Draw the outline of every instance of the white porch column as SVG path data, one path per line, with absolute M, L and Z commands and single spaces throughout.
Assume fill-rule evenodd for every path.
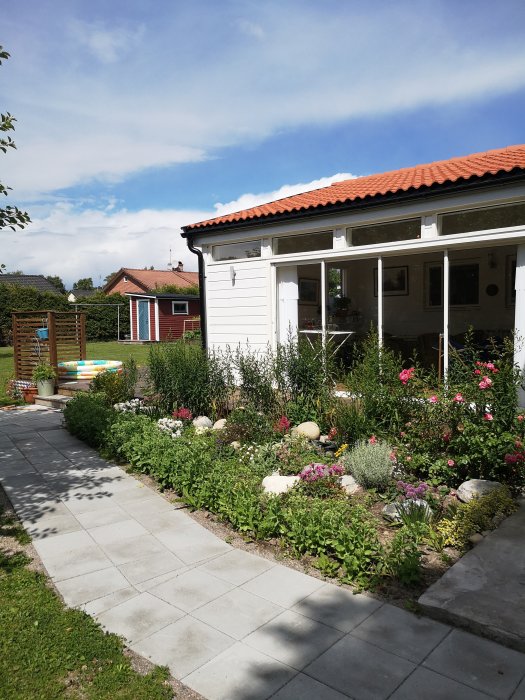
M 323 348 L 325 347 L 326 341 L 326 264 L 324 260 L 321 263 L 321 320 L 322 336 Z
M 515 306 L 514 347 L 514 361 L 522 372 L 525 370 L 525 244 L 520 244 L 516 246 L 517 251 L 516 270 L 515 288 L 516 292 Z M 518 399 L 520 407 L 525 407 L 525 392 L 521 387 L 518 391 Z
M 278 342 L 283 344 L 287 342 L 290 332 L 295 336 L 298 329 L 298 300 L 299 296 L 298 285 L 298 277 L 297 266 L 290 266 L 288 267 L 278 267 L 277 272 L 278 317 Z
M 381 256 L 379 256 L 377 262 L 378 262 L 377 279 L 378 312 L 378 344 L 381 349 L 383 345 L 383 261 Z
M 444 311 L 443 320 L 443 373 L 445 386 L 447 382 L 449 363 L 449 275 L 450 270 L 449 265 L 448 249 L 444 251 L 443 270 L 443 313 Z

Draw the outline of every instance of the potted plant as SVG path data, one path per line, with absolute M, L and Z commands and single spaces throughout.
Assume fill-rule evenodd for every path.
M 53 366 L 45 362 L 41 362 L 33 369 L 33 380 L 36 382 L 39 396 L 45 397 L 53 395 L 55 392 L 55 386 L 56 372 Z

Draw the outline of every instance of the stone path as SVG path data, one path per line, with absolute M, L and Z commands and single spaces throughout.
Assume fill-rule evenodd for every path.
M 232 547 L 197 524 L 189 516 L 115 466 L 108 463 L 61 428 L 61 413 L 47 410 L 0 411 L 0 479 L 50 575 L 68 605 L 82 607 L 107 629 L 125 637 L 130 648 L 160 664 L 167 664 L 175 677 L 210 700 L 318 700 L 445 699 L 478 700 L 493 698 L 525 700 L 525 655 L 487 640 L 348 591 Z

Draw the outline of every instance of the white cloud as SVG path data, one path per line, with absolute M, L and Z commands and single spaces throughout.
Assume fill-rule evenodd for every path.
M 125 24 L 111 16 L 113 6 L 110 2 L 103 21 L 92 9 L 93 17 L 79 19 L 79 4 L 58 0 L 38 0 L 32 17 L 27 2 L 13 4 L 5 28 L 13 58 L 1 68 L 9 110 L 17 116 L 17 152 L 8 157 L 5 177 L 20 201 L 94 179 L 117 180 L 149 168 L 206 159 L 223 147 L 242 144 L 305 125 L 328 125 L 358 117 L 394 114 L 399 111 L 498 96 L 525 87 L 525 44 L 522 30 L 523 10 L 518 2 L 498 11 L 491 5 L 471 4 L 472 12 L 454 2 L 420 3 L 416 12 L 412 2 L 381 3 L 372 10 L 357 9 L 356 3 L 302 3 L 299 13 L 295 2 L 237 3 L 187 3 L 131 4 Z M 83 5 L 84 14 L 90 14 L 90 5 Z
M 241 195 L 238 199 L 225 204 L 216 204 L 213 210 L 159 210 L 145 209 L 134 213 L 119 207 L 113 198 L 99 208 L 88 208 L 84 201 L 82 211 L 71 202 L 56 202 L 34 208 L 32 223 L 22 231 L 14 232 L 7 230 L 2 232 L 2 260 L 8 270 L 20 269 L 27 274 L 59 275 L 69 288 L 80 277 L 91 277 L 98 286 L 109 273 L 123 267 L 140 268 L 152 265 L 159 269 L 166 269 L 171 249 L 172 261 L 183 261 L 186 270 L 197 270 L 197 258 L 188 250 L 185 240 L 179 235 L 182 226 L 297 193 L 319 188 L 353 176 L 348 174 L 338 174 L 307 183 L 287 184 L 272 192 Z
M 335 182 L 354 178 L 358 176 L 348 173 L 339 173 L 332 176 L 320 178 L 307 183 L 286 184 L 274 191 L 256 194 L 252 193 L 245 193 L 235 200 L 225 203 L 218 203 L 214 205 L 215 211 L 214 216 L 220 216 L 226 214 L 235 212 L 255 206 L 309 191 L 328 186 Z

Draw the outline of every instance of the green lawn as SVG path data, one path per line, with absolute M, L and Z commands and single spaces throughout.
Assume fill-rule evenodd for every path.
M 86 614 L 77 610 L 67 609 L 47 584 L 44 576 L 27 569 L 28 560 L 23 552 L 13 553 L 9 551 L 14 538 L 25 545 L 28 538 L 19 525 L 6 519 L 0 512 L 0 537 L 7 537 L 0 551 L 0 697 L 12 700 L 67 698 L 81 698 L 85 700 L 167 700 L 173 697 L 172 689 L 164 683 L 168 677 L 167 669 L 155 668 L 149 675 L 143 676 L 134 671 L 128 658 L 124 655 L 122 642 L 117 636 L 104 633 L 98 625 Z
M 124 345 L 114 341 L 108 342 L 88 342 L 86 350 L 87 359 L 120 360 L 124 361 L 131 356 L 134 358 L 138 366 L 142 366 L 147 363 L 149 348 L 147 345 Z M 14 370 L 13 347 L 0 347 L 0 406 L 10 402 L 5 394 L 5 386 L 8 379 L 14 376 Z

